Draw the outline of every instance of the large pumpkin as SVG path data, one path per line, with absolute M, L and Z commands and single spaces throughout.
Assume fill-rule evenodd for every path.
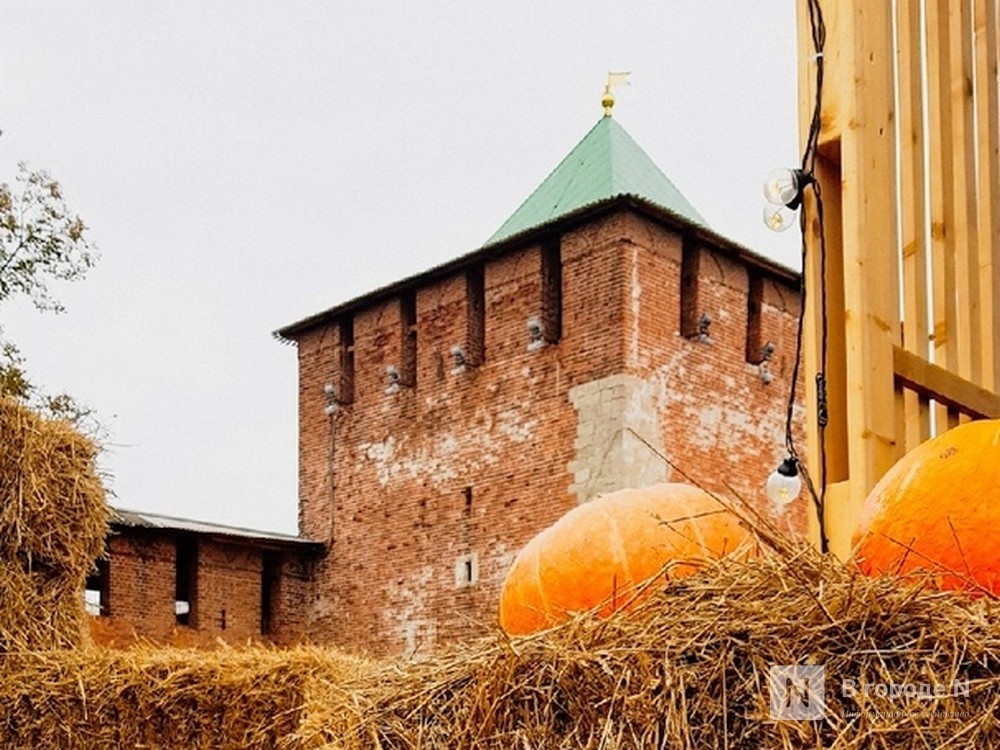
M 547 628 L 567 619 L 573 612 L 586 611 L 601 605 L 601 615 L 638 601 L 637 587 L 660 572 L 671 560 L 677 563 L 666 570 L 665 576 L 676 577 L 692 573 L 706 561 L 745 547 L 749 535 L 733 514 L 705 492 L 686 484 L 662 484 L 642 489 L 627 489 L 602 496 L 575 508 L 530 541 L 517 556 L 503 586 L 500 601 L 500 624 L 509 634 L 525 634 Z
M 920 570 L 933 572 L 935 581 L 941 588 L 969 588 L 976 591 L 984 589 L 1000 595 L 1000 420 L 982 420 L 961 425 L 917 446 L 896 463 L 873 489 L 864 504 L 859 525 L 854 537 L 855 555 L 862 570 L 869 574 L 891 573 L 903 575 Z

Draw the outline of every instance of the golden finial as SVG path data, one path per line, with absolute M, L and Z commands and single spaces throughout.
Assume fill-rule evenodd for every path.
M 610 118 L 615 101 L 612 89 L 616 86 L 629 83 L 628 78 L 631 72 L 609 72 L 601 101 L 601 104 L 604 110 L 604 116 Z

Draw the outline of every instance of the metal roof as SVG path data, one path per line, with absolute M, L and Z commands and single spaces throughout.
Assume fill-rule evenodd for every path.
M 699 226 L 708 227 L 707 223 L 632 137 L 610 116 L 604 116 L 596 124 L 487 242 L 488 246 L 548 223 L 559 217 L 589 205 L 595 204 L 623 195 L 631 195 L 660 206 Z
M 250 529 L 144 512 L 135 511 L 112 507 L 111 526 L 121 528 L 146 529 L 180 532 L 215 537 L 224 537 L 262 544 L 282 546 L 321 548 L 323 543 L 288 534 Z

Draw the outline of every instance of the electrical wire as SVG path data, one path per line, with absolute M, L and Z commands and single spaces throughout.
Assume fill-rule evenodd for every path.
M 807 217 L 804 208 L 800 214 L 801 249 L 800 298 L 800 311 L 797 325 L 795 358 L 786 410 L 785 443 L 789 456 L 794 460 L 804 480 L 817 514 L 821 553 L 828 553 L 829 547 L 825 526 L 825 506 L 827 482 L 825 431 L 827 417 L 825 379 L 828 343 L 828 321 L 826 313 L 826 276 L 827 268 L 824 217 L 821 186 L 814 176 L 821 124 L 822 96 L 824 77 L 824 51 L 826 40 L 826 29 L 819 0 L 809 0 L 808 9 L 815 64 L 815 100 L 805 148 L 800 169 L 811 178 L 807 186 L 811 188 L 815 204 L 819 238 L 820 303 L 818 307 L 821 327 L 820 342 L 820 371 L 817 375 L 818 434 L 820 461 L 819 491 L 796 449 L 793 427 L 794 409 L 802 356 L 804 324 L 807 295 Z

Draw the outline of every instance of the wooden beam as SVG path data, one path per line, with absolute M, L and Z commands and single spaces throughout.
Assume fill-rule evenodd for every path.
M 818 220 L 808 222 L 806 237 L 807 248 L 804 273 L 808 291 L 805 308 L 803 377 L 806 395 L 806 442 L 809 472 L 818 484 L 823 478 L 828 485 L 846 482 L 850 476 L 847 391 L 845 300 L 840 164 L 821 155 L 817 158 L 814 176 L 821 188 L 824 206 L 824 226 L 826 238 L 826 257 L 822 260 Z M 824 372 L 829 420 L 825 430 L 818 425 L 818 401 L 816 373 Z M 827 496 L 827 506 L 833 513 L 850 512 L 840 499 L 848 497 L 843 493 Z M 809 534 L 814 543 L 819 542 L 819 524 L 810 503 Z M 807 193 L 803 210 L 815 217 L 816 205 L 812 195 Z M 825 317 L 826 327 L 826 356 L 824 362 L 822 324 Z M 826 275 L 825 293 L 821 295 L 820 280 Z M 834 546 L 838 551 L 844 547 L 838 541 Z
M 958 359 L 954 370 L 963 378 L 982 385 L 982 368 L 980 294 L 977 225 L 975 123 L 973 96 L 972 20 L 968 0 L 946 3 L 949 13 L 949 58 L 938 62 L 949 70 L 953 143 L 951 147 L 953 154 L 951 178 L 954 186 L 952 191 L 956 286 L 953 293 L 958 301 L 954 329 Z
M 938 402 L 948 413 L 961 412 L 976 418 L 1000 418 L 1000 396 L 975 384 L 896 345 L 893 349 L 893 366 L 896 380 L 904 386 Z
M 827 488 L 827 508 L 832 509 L 837 509 L 838 513 L 827 513 L 827 530 L 831 543 L 830 552 L 841 560 L 849 560 L 852 553 L 852 538 L 857 526 L 857 519 L 860 515 L 864 499 L 851 492 L 850 482 L 842 481 L 830 484 Z
M 822 113 L 818 140 L 819 152 L 832 161 L 839 162 L 841 135 L 848 126 L 851 114 L 853 72 L 850 51 L 844 40 L 845 24 L 849 26 L 851 17 L 844 7 L 847 3 L 821 0 L 826 34 L 824 53 L 824 81 L 822 95 Z M 796 0 L 797 11 L 800 141 L 804 150 L 816 95 L 815 84 L 816 59 L 810 27 L 808 0 Z
M 947 369 L 957 369 L 958 359 L 956 321 L 958 316 L 956 295 L 954 187 L 953 119 L 951 115 L 950 39 L 949 26 L 951 16 L 948 2 L 934 2 L 926 4 L 929 143 L 933 306 L 934 312 L 933 339 L 933 357 L 935 363 Z M 935 413 L 937 425 L 945 425 L 948 421 L 947 410 L 940 406 Z
M 826 22 L 830 91 L 824 86 L 822 121 L 825 130 L 816 175 L 823 191 L 825 212 L 826 306 L 820 300 L 822 263 L 816 202 L 808 195 L 803 208 L 807 218 L 806 282 L 808 286 L 805 351 L 810 475 L 818 479 L 825 468 L 827 486 L 850 477 L 846 491 L 829 494 L 824 519 L 831 548 L 839 553 L 849 547 L 849 539 L 840 537 L 853 528 L 861 501 L 901 453 L 902 438 L 897 439 L 897 395 L 892 374 L 892 346 L 900 341 L 895 174 L 894 52 L 892 6 L 888 3 L 825 3 L 823 9 Z M 811 119 L 814 67 L 806 2 L 799 0 L 800 114 L 804 137 Z M 818 404 L 814 376 L 822 371 L 832 386 L 831 397 L 842 387 L 843 401 L 828 401 L 829 425 L 824 432 L 814 423 Z M 823 466 L 818 445 L 820 439 L 845 450 Z M 824 319 L 829 333 L 824 343 L 822 331 Z M 838 431 L 844 440 L 829 440 Z
M 982 283 L 980 290 L 981 297 L 983 376 L 982 385 L 996 392 L 1000 392 L 1000 344 L 995 340 L 1000 331 L 1000 110 L 997 87 L 998 71 L 998 53 L 997 8 L 995 0 L 975 0 L 974 26 L 975 44 L 975 70 L 978 137 L 977 141 L 979 272 Z
M 923 119 L 924 104 L 922 70 L 924 48 L 921 31 L 919 4 L 904 1 L 896 3 L 897 51 L 897 88 L 899 100 L 898 126 L 899 130 L 899 178 L 898 191 L 903 299 L 903 343 L 907 350 L 927 357 L 929 342 L 929 314 L 927 296 L 928 270 L 928 252 L 925 229 L 927 198 L 925 187 L 926 167 L 924 148 L 926 137 Z M 911 391 L 902 394 L 903 406 L 901 417 L 900 434 L 905 436 L 905 450 L 910 449 L 930 437 L 930 408 L 926 399 Z
M 895 190 L 896 158 L 894 103 L 892 9 L 890 3 L 855 2 L 851 4 L 850 45 L 852 52 L 854 78 L 851 126 L 842 135 L 842 202 L 847 384 L 847 421 L 851 498 L 848 508 L 855 508 L 902 453 L 902 435 L 897 440 L 896 397 L 892 373 L 892 347 L 900 341 L 897 243 Z
M 821 464 L 824 451 L 820 450 L 821 431 L 816 421 L 817 394 L 814 376 L 826 366 L 821 354 L 820 337 L 820 322 L 827 311 L 821 303 L 820 292 L 821 267 L 819 261 L 820 236 L 811 191 L 806 191 L 805 202 L 801 209 L 809 219 L 806 223 L 804 241 L 803 280 L 808 291 L 803 308 L 803 378 L 807 405 L 805 409 L 807 465 L 818 492 L 824 479 L 823 469 L 835 463 L 845 478 L 849 472 L 846 455 L 834 459 L 826 452 L 826 467 Z M 840 231 L 830 231 L 829 224 L 832 212 L 839 216 L 840 181 L 838 112 L 840 105 L 838 82 L 846 72 L 843 68 L 837 7 L 824 13 L 827 32 L 826 49 L 824 53 L 825 77 L 821 118 L 822 127 L 819 140 L 819 156 L 815 177 L 825 198 L 828 244 L 839 252 Z M 812 38 L 807 0 L 797 0 L 799 126 L 801 151 L 806 149 L 817 95 L 816 86 L 817 61 Z M 809 501 L 806 512 L 808 538 L 818 548 L 820 524 L 814 504 Z M 827 276 L 826 290 L 842 284 L 842 275 Z M 832 347 L 834 353 L 842 355 L 842 347 Z

